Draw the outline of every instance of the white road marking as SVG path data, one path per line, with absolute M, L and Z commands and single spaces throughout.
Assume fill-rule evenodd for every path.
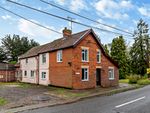
M 140 98 L 138 98 L 136 99 L 122 104 L 115 106 L 115 108 L 119 108 L 126 105 L 130 104 L 143 99 L 146 97 L 144 96 Z

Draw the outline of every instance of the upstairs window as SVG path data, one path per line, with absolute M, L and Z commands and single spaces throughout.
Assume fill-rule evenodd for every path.
M 88 48 L 82 48 L 82 62 L 88 62 L 89 58 L 89 53 Z
M 46 54 L 44 54 L 46 53 L 42 54 L 42 63 L 46 63 Z
M 31 71 L 31 78 L 35 77 L 34 76 L 34 71 Z
M 57 51 L 57 62 L 62 62 L 62 50 L 58 50 L 60 51 Z
M 26 58 L 26 63 L 28 63 L 28 58 Z
M 114 68 L 112 67 L 108 69 L 108 72 L 109 80 L 114 80 Z
M 41 78 L 44 79 L 46 78 L 46 72 L 42 72 Z
M 97 50 L 97 62 L 100 63 L 101 61 L 101 51 L 99 50 Z

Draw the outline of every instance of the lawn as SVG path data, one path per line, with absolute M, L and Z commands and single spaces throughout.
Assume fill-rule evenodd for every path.
M 17 82 L 6 82 L 8 83 L 4 82 L 0 82 L 0 86 L 14 86 L 22 88 L 28 88 L 32 86 L 34 85 L 32 84 L 23 83 Z
M 129 79 L 121 79 L 120 81 L 119 79 L 119 83 L 129 83 Z
M 0 106 L 2 106 L 6 104 L 7 102 L 4 98 L 0 98 Z

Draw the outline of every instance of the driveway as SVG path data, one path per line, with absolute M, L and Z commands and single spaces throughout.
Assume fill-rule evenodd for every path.
M 23 106 L 28 105 L 41 103 L 39 102 L 54 102 L 59 100 L 60 102 L 61 98 L 47 94 L 48 91 L 50 90 L 49 87 L 43 86 L 35 85 L 20 83 L 9 83 L 7 84 L 0 84 L 0 97 L 6 99 L 7 103 L 6 105 L 0 107 L 0 109 L 5 108 L 5 109 Z
M 48 107 L 32 110 L 21 112 L 19 113 L 150 113 L 150 92 L 150 85 L 143 88 L 137 89 L 136 90 L 128 91 L 123 93 L 117 94 L 111 96 L 97 97 L 89 99 L 88 99 L 71 104 L 66 105 L 62 105 L 54 107 Z

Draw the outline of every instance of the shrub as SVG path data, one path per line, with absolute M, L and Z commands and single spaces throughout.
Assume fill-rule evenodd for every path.
M 148 74 L 144 74 L 146 75 L 142 76 L 142 79 L 147 79 L 148 78 Z
M 150 84 L 150 80 L 148 79 L 140 79 L 142 80 L 138 80 L 137 84 L 142 85 L 146 85 Z
M 129 83 L 132 84 L 136 84 L 139 79 L 140 81 L 141 77 L 140 75 L 130 75 L 129 77 L 128 75 Z

